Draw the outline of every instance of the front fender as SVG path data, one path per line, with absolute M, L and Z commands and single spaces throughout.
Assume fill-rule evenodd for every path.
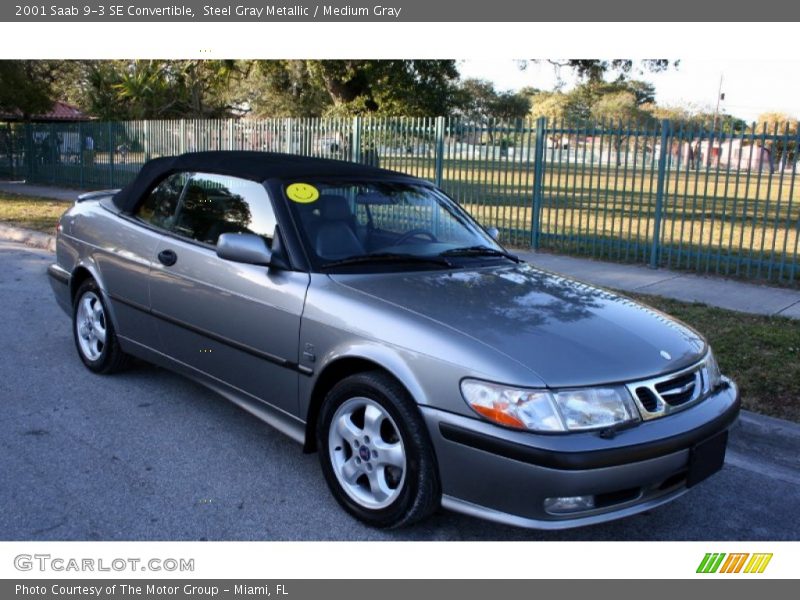
M 409 360 L 423 360 L 424 356 L 405 350 L 401 350 L 376 341 L 362 340 L 345 340 L 328 349 L 318 361 L 312 377 L 306 379 L 307 388 L 309 392 L 301 396 L 301 414 L 308 416 L 308 411 L 313 390 L 327 370 L 346 360 L 362 361 L 366 363 L 372 363 L 378 368 L 385 370 L 401 383 L 418 404 L 428 404 L 428 397 L 425 389 L 409 364 Z
M 300 375 L 299 396 L 299 415 L 306 423 L 306 451 L 312 450 L 317 417 L 327 391 L 340 380 L 355 373 L 379 368 L 388 373 L 404 386 L 417 405 L 431 407 L 468 417 L 475 418 L 474 413 L 468 408 L 459 391 L 459 383 L 465 372 L 463 367 L 435 357 L 375 340 L 349 336 L 333 344 L 315 360 L 312 375 L 304 377 Z M 338 335 L 341 339 L 341 332 L 327 331 L 330 336 Z

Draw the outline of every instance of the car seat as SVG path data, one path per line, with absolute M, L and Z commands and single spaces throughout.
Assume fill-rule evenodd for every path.
M 355 219 L 350 209 L 349 202 L 345 197 L 336 195 L 323 195 L 319 200 L 320 217 L 317 227 L 317 231 L 314 237 L 316 253 L 322 258 L 335 260 L 365 253 L 364 249 L 354 230 Z

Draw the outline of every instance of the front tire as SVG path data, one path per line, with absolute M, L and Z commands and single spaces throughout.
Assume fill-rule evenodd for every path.
M 324 475 L 335 498 L 351 515 L 372 526 L 384 528 L 405 526 L 423 519 L 433 513 L 440 504 L 440 487 L 433 449 L 417 406 L 404 388 L 396 381 L 379 370 L 350 376 L 334 386 L 327 395 L 322 407 L 317 429 L 317 446 Z
M 110 319 L 99 288 L 93 279 L 88 279 L 80 285 L 77 291 L 73 308 L 73 337 L 81 360 L 88 369 L 99 374 L 110 374 L 124 369 L 130 363 L 130 357 L 121 350 L 113 325 Z

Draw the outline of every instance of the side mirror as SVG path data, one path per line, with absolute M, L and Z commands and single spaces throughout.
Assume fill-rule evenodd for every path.
M 216 247 L 217 256 L 228 261 L 250 264 L 269 266 L 272 261 L 272 253 L 263 238 L 257 235 L 250 233 L 225 233 L 219 236 Z
M 486 230 L 489 235 L 495 240 L 498 240 L 499 234 L 500 233 L 497 227 L 491 227 Z

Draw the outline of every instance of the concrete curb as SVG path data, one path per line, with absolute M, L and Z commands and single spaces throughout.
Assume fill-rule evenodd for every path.
M 742 435 L 774 440 L 769 446 L 776 444 L 786 449 L 792 448 L 793 461 L 800 467 L 800 423 L 760 414 L 746 410 L 741 410 L 739 418 L 732 428 L 735 432 L 741 431 Z
M 0 223 L 0 239 L 24 244 L 28 246 L 55 252 L 56 248 L 55 236 L 45 233 Z
M 0 181 L 0 191 L 14 194 L 22 196 L 31 196 L 73 203 L 79 195 L 89 190 L 56 187 L 44 185 L 35 185 L 29 184 L 24 181 Z
M 800 424 L 743 410 L 738 420 L 731 428 L 730 441 L 725 463 L 757 473 L 767 474 L 771 477 L 793 484 L 800 484 Z

